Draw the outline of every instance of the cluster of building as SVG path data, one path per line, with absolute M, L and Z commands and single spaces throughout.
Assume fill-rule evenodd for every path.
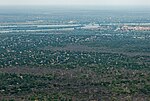
M 123 30 L 131 30 L 144 31 L 150 31 L 150 27 L 148 26 L 124 26 L 120 29 Z

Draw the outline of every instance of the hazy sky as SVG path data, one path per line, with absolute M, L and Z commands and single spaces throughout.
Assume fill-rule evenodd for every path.
M 0 5 L 120 5 L 118 6 L 123 5 L 127 5 L 131 6 L 132 5 L 139 6 L 143 6 L 145 5 L 150 6 L 150 0 L 0 0 Z

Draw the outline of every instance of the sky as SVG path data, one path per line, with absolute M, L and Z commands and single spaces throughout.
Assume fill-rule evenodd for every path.
M 0 5 L 97 5 L 110 6 L 108 5 L 114 6 L 118 5 L 120 6 L 124 5 L 122 6 L 150 6 L 150 0 L 0 0 Z

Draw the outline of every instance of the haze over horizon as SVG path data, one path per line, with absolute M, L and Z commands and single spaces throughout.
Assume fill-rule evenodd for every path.
M 83 6 L 93 5 L 100 6 L 98 5 L 103 6 L 150 6 L 150 1 L 148 0 L 54 0 L 56 1 L 52 0 L 0 0 L 0 5 L 13 5 L 11 6 L 16 5 L 30 5 L 28 6 L 33 5 L 63 5 L 61 6 L 66 5 L 85 5 Z

